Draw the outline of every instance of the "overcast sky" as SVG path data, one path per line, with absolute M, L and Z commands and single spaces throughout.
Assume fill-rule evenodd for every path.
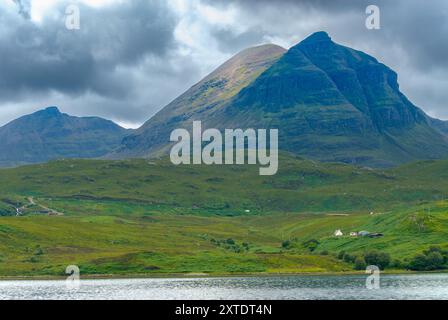
M 337 42 L 369 53 L 398 72 L 402 91 L 416 104 L 432 116 L 448 120 L 448 0 L 398 0 L 372 1 L 356 0 L 284 0 L 240 0 L 83 0 L 77 1 L 55 0 L 0 0 L 0 125 L 47 106 L 58 105 L 63 112 L 80 116 L 102 116 L 128 127 L 137 127 L 165 105 L 237 52 L 248 47 L 265 43 L 273 43 L 289 48 L 315 31 L 325 30 Z M 369 30 L 365 27 L 366 7 L 370 4 L 377 4 L 381 11 L 381 30 Z M 80 30 L 67 30 L 65 11 L 68 4 L 77 4 L 80 9 Z

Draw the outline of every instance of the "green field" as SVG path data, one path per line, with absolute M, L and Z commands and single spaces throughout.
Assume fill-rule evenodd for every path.
M 67 265 L 79 265 L 82 274 L 101 275 L 158 275 L 180 273 L 204 273 L 211 274 L 353 272 L 355 264 L 353 260 L 340 255 L 341 250 L 356 258 L 372 250 L 391 255 L 391 269 L 404 269 L 415 256 L 433 246 L 440 246 L 442 251 L 448 249 L 448 161 L 423 161 L 388 170 L 375 170 L 345 165 L 307 161 L 283 154 L 278 175 L 271 177 L 258 176 L 258 166 L 174 166 L 166 159 L 152 162 L 144 160 L 115 161 L 63 160 L 37 165 L 0 170 L 0 276 L 50 276 L 63 275 Z M 384 234 L 382 238 L 350 237 L 348 233 L 362 230 Z M 345 235 L 337 238 L 333 235 L 340 228 Z M 19 217 L 15 208 L 20 208 Z

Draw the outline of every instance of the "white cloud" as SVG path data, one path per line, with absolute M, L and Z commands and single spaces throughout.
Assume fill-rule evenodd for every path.
M 60 0 L 33 0 L 31 3 L 31 12 L 30 14 L 33 21 L 38 23 L 42 22 L 42 21 L 44 17 Z
M 52 14 L 52 11 L 60 7 L 59 4 L 67 4 L 65 5 L 74 4 L 83 4 L 95 8 L 99 8 L 123 2 L 123 0 L 77 0 L 73 1 L 67 0 L 31 0 L 31 10 L 30 14 L 33 21 L 37 23 L 41 23 L 45 16 L 46 15 Z

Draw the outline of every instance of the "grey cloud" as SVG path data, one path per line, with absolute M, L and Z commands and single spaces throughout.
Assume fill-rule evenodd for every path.
M 69 1 L 60 3 L 51 14 L 46 16 L 41 23 L 35 23 L 22 15 L 12 15 L 0 10 L 0 23 L 2 28 L 0 40 L 0 59 L 2 63 L 2 71 L 0 75 L 0 125 L 26 113 L 50 105 L 57 105 L 65 112 L 77 115 L 95 115 L 126 123 L 142 123 L 200 77 L 195 63 L 185 56 L 180 62 L 176 54 L 178 45 L 173 37 L 178 18 L 170 9 L 165 0 L 135 0 L 98 8 L 90 7 L 80 4 L 81 30 L 70 31 L 65 28 L 65 8 Z M 20 4 L 25 8 L 26 3 L 22 0 Z
M 231 29 L 227 28 L 213 28 L 210 32 L 213 37 L 217 40 L 220 51 L 227 53 L 234 54 L 248 47 L 256 45 L 263 41 L 265 34 L 263 31 L 258 28 L 251 28 L 251 29 L 241 33 L 238 33 Z
M 425 68 L 440 67 L 448 68 L 448 43 L 447 39 L 448 29 L 448 3 L 444 0 L 434 0 L 430 2 L 415 0 L 378 0 L 374 1 L 366 0 L 249 0 L 243 1 L 231 0 L 201 0 L 205 4 L 221 7 L 237 6 L 241 11 L 246 13 L 244 22 L 252 20 L 256 20 L 259 25 L 264 28 L 264 32 L 281 37 L 288 33 L 296 32 L 303 35 L 303 30 L 291 30 L 290 27 L 301 21 L 309 20 L 314 29 L 307 32 L 319 31 L 317 29 L 332 28 L 329 33 L 353 43 L 364 41 L 373 41 L 378 43 L 378 47 L 384 50 L 384 45 L 390 44 L 402 46 L 403 50 L 409 53 L 409 57 L 414 65 Z M 377 31 L 369 31 L 363 26 L 366 17 L 365 10 L 369 4 L 376 4 L 381 10 L 382 29 Z M 271 17 L 275 19 L 282 28 L 278 30 L 273 30 Z
M 402 89 L 414 103 L 434 115 L 448 119 L 448 92 L 442 89 L 441 81 L 448 78 L 448 3 L 444 0 L 425 1 L 413 0 L 372 0 L 281 0 L 277 1 L 263 0 L 201 0 L 205 4 L 222 8 L 233 6 L 241 13 L 239 19 L 243 25 L 251 26 L 258 25 L 264 34 L 272 39 L 284 40 L 288 45 L 293 45 L 315 31 L 325 30 L 338 42 L 367 52 L 397 71 Z M 381 29 L 373 31 L 365 29 L 366 7 L 371 4 L 377 5 L 381 12 Z
M 141 60 L 148 56 L 164 57 L 175 46 L 173 31 L 176 25 L 175 19 L 162 1 L 152 1 L 136 0 L 125 4 L 112 6 L 101 10 L 81 5 L 81 28 L 78 32 L 65 29 L 64 18 L 64 6 L 59 7 L 59 17 L 44 20 L 42 25 L 8 16 L 1 17 L 6 20 L 7 36 L 0 39 L 0 57 L 3 67 L 0 77 L 0 91 L 2 99 L 14 99 L 19 93 L 26 94 L 38 91 L 54 90 L 71 95 L 78 95 L 90 90 L 100 95 L 112 96 L 125 98 L 132 83 L 132 74 L 119 71 L 124 66 L 138 65 Z
M 64 25 L 65 4 L 60 4 L 55 15 L 47 15 L 39 25 L 30 21 L 30 0 L 10 0 L 16 2 L 19 14 L 13 15 L 0 11 L 0 58 L 2 62 L 0 77 L 0 124 L 33 109 L 56 104 L 66 112 L 78 115 L 97 115 L 123 122 L 141 123 L 203 76 L 208 69 L 204 67 L 203 52 L 196 57 L 194 52 L 180 54 L 174 32 L 180 18 L 164 0 L 141 0 L 125 1 L 105 7 L 95 8 L 81 5 L 81 31 L 67 31 Z M 433 115 L 448 119 L 448 91 L 444 89 L 448 75 L 448 40 L 448 3 L 444 0 L 423 1 L 415 0 L 327 0 L 200 0 L 205 4 L 219 9 L 234 8 L 237 14 L 235 25 L 201 23 L 201 32 L 207 41 L 210 37 L 216 40 L 218 52 L 210 50 L 208 61 L 232 55 L 247 47 L 270 41 L 284 46 L 293 45 L 315 31 L 325 30 L 338 42 L 367 52 L 397 71 L 402 88 L 412 101 Z M 365 29 L 365 8 L 373 3 L 381 8 L 382 30 L 372 31 Z M 199 15 L 194 12 L 181 13 L 194 21 Z
M 22 17 L 26 19 L 30 19 L 30 13 L 31 5 L 30 0 L 11 0 L 17 5 L 19 10 L 18 12 Z

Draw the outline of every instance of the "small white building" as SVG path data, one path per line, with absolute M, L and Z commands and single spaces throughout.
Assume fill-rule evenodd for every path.
M 334 236 L 336 237 L 340 237 L 344 235 L 342 231 L 339 229 L 335 231 Z

